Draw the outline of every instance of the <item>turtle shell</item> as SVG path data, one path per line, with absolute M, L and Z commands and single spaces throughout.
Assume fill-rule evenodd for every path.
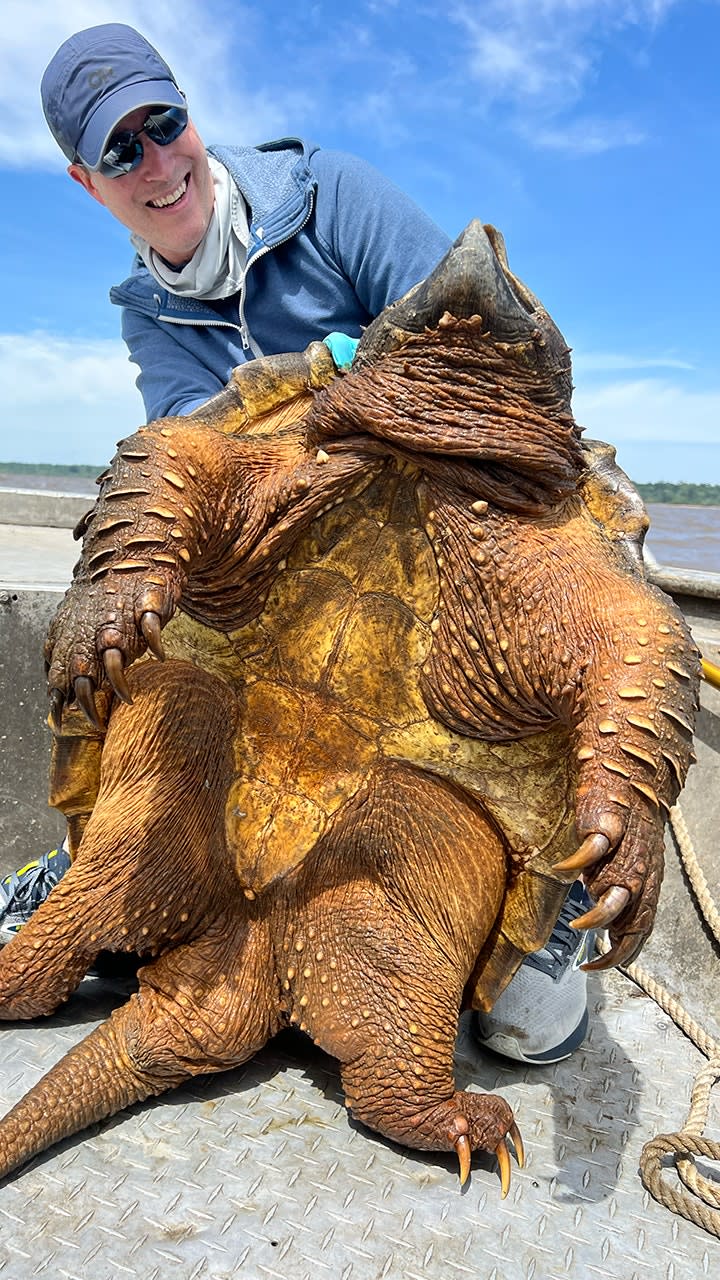
M 166 654 L 193 661 L 231 684 L 243 711 L 235 746 L 236 773 L 227 799 L 226 832 L 242 885 L 256 893 L 297 866 L 317 843 L 340 808 L 359 791 L 370 769 L 382 758 L 400 760 L 452 779 L 481 800 L 506 836 L 519 867 L 544 852 L 547 865 L 569 853 L 572 830 L 568 757 L 558 746 L 564 731 L 555 729 L 522 742 L 490 743 L 452 731 L 430 713 L 420 683 L 431 648 L 440 595 L 436 557 L 419 510 L 418 479 L 400 465 L 388 468 L 361 493 L 318 518 L 286 559 L 258 616 L 241 629 L 222 633 L 179 612 L 163 632 Z

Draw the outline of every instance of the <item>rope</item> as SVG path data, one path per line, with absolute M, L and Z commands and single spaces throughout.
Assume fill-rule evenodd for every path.
M 670 811 L 670 820 L 685 871 L 705 920 L 713 933 L 716 940 L 720 945 L 720 912 L 715 906 L 703 872 L 700 866 L 680 807 L 676 804 Z
M 709 1111 L 711 1090 L 720 1077 L 720 1044 L 704 1030 L 677 999 L 637 963 L 620 967 L 621 972 L 648 994 L 709 1060 L 696 1075 L 687 1119 L 681 1131 L 658 1135 L 644 1145 L 640 1159 L 640 1176 L 645 1187 L 659 1203 L 720 1239 L 720 1182 L 706 1178 L 699 1173 L 694 1161 L 695 1155 L 720 1162 L 720 1143 L 703 1137 Z M 720 915 L 712 899 L 680 809 L 677 803 L 670 811 L 670 820 L 683 866 L 704 918 L 720 944 Z M 671 1155 L 678 1175 L 686 1190 L 671 1185 L 665 1180 L 666 1160 Z M 595 946 L 602 955 L 610 949 L 606 942 L 598 938 Z

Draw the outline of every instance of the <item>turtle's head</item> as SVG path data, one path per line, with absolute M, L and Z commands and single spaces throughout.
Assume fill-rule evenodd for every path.
M 412 338 L 437 329 L 449 318 L 457 320 L 479 319 L 482 323 L 482 332 L 535 364 L 539 377 L 556 383 L 558 395 L 565 409 L 569 410 L 572 391 L 570 353 L 567 343 L 540 301 L 509 268 L 504 239 L 498 230 L 475 219 L 466 228 L 429 277 L 388 308 L 367 328 L 359 345 L 354 364 L 356 369 L 406 345 Z
M 448 463 L 462 460 L 463 482 L 477 496 L 516 510 L 537 511 L 575 490 L 583 465 L 577 429 L 570 408 L 572 385 L 569 347 L 541 303 L 509 269 L 503 239 L 496 230 L 473 220 L 430 276 L 380 315 L 363 334 L 350 373 L 322 394 L 315 423 L 330 437 L 365 432 L 423 463 L 437 469 L 439 455 Z

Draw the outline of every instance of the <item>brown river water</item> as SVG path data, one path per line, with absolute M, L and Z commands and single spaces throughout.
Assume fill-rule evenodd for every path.
M 664 565 L 720 573 L 720 507 L 648 504 L 651 525 L 647 540 L 647 546 L 659 562 Z
M 652 526 L 646 543 L 659 564 L 720 573 L 720 507 L 649 504 L 648 509 Z M 95 496 L 97 488 L 91 479 L 77 477 L 60 479 L 51 475 L 22 476 L 4 472 L 0 468 L 0 505 L 2 488 L 10 487 L 68 491 Z

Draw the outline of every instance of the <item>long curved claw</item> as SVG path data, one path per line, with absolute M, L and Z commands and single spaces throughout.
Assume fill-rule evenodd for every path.
M 118 697 L 128 705 L 132 705 L 132 696 L 125 676 L 122 652 L 117 648 L 110 648 L 103 653 L 103 662 L 108 681 Z
M 610 848 L 610 841 L 603 833 L 592 833 L 586 837 L 576 852 L 554 866 L 552 871 L 562 873 L 566 872 L 581 871 L 601 860 L 608 852 Z
M 573 928 L 579 930 L 605 928 L 622 913 L 630 900 L 630 891 L 622 886 L 614 885 L 603 894 L 595 906 L 589 911 L 571 923 Z
M 160 661 L 165 661 L 165 655 L 161 639 L 161 621 L 159 616 L 155 611 L 146 610 L 140 618 L 140 628 L 144 638 L 152 654 Z
M 509 1135 L 512 1140 L 515 1150 L 518 1167 L 522 1169 L 525 1165 L 525 1155 L 524 1144 L 517 1124 L 513 1121 L 509 1130 Z
M 62 712 L 64 704 L 64 696 L 62 692 L 59 688 L 52 688 L 49 695 L 50 701 L 50 705 L 49 718 L 51 726 L 56 732 L 60 733 L 62 718 Z
M 642 947 L 642 941 L 637 934 L 629 934 L 622 938 L 618 943 L 613 945 L 605 954 L 583 964 L 581 968 L 586 971 L 599 971 L 632 963 Z
M 93 727 L 102 731 L 104 727 L 100 719 L 94 700 L 95 687 L 91 678 L 87 676 L 77 676 L 74 681 L 73 687 L 76 701 L 83 712 Z
M 510 1189 L 511 1179 L 511 1165 L 508 1147 L 505 1139 L 503 1138 L 495 1149 L 495 1153 L 499 1165 L 501 1181 L 501 1198 L 505 1199 Z
M 471 1162 L 471 1148 L 468 1136 L 462 1133 L 456 1140 L 454 1144 L 454 1148 L 458 1157 L 460 1166 L 459 1174 L 461 1186 L 465 1184 L 470 1174 Z

